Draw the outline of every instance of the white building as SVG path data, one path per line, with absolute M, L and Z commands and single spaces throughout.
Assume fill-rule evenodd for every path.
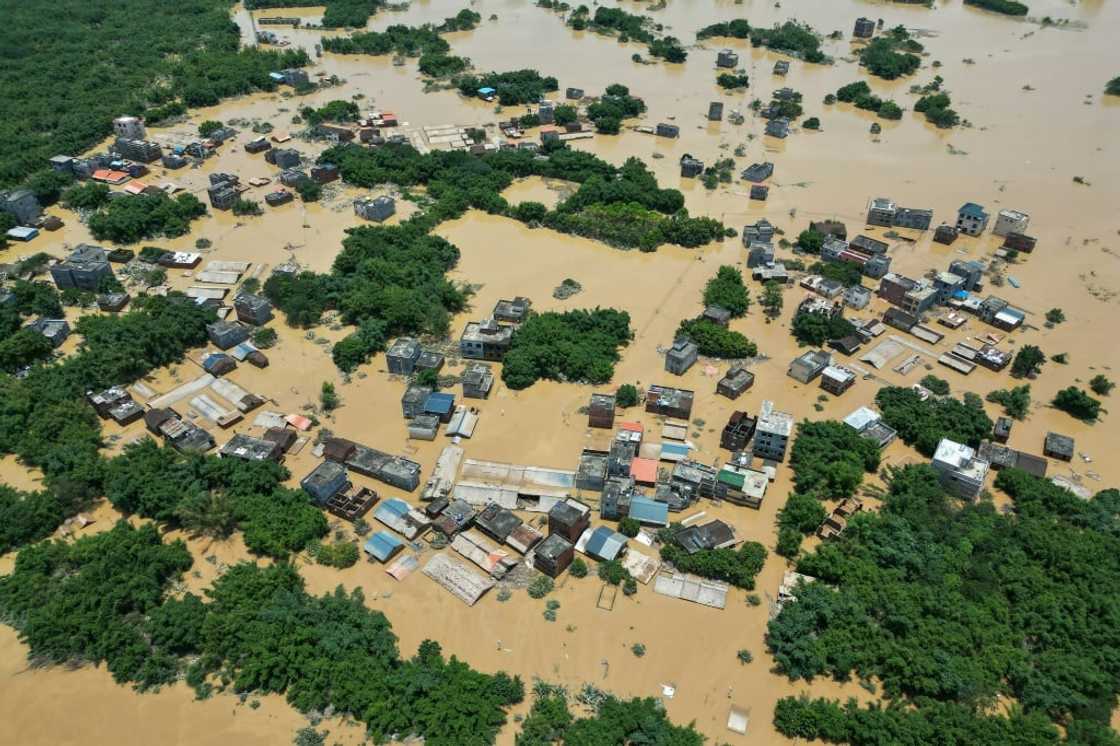
M 1028 214 L 1014 210 L 1004 209 L 999 211 L 995 225 L 993 229 L 994 234 L 1000 236 L 1006 236 L 1010 233 L 1018 233 L 1025 234 L 1029 225 L 1030 217 Z
M 146 133 L 145 127 L 142 120 L 133 116 L 121 116 L 113 120 L 113 125 L 114 131 L 117 137 L 136 140 L 144 140 Z
M 767 400 L 762 402 L 755 433 L 753 447 L 753 453 L 761 458 L 777 461 L 783 461 L 788 443 L 793 432 L 794 418 L 789 413 L 773 411 L 773 402 Z
M 965 445 L 943 438 L 939 443 L 932 461 L 931 465 L 937 473 L 942 486 L 950 493 L 963 498 L 972 500 L 976 498 L 982 488 L 990 466 L 987 461 L 977 458 L 974 449 Z

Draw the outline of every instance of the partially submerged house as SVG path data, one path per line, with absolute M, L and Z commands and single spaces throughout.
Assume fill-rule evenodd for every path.
M 588 427 L 612 429 L 614 425 L 616 403 L 615 396 L 610 394 L 593 393 L 588 408 Z
M 574 558 L 574 543 L 559 534 L 552 533 L 536 546 L 534 554 L 534 567 L 541 572 L 553 578 L 558 577 L 571 563 Z
M 787 370 L 787 375 L 802 383 L 809 383 L 822 373 L 831 363 L 831 354 L 823 350 L 810 350 L 795 358 L 790 364 Z
M 733 400 L 752 387 L 755 379 L 754 374 L 741 365 L 735 365 L 730 368 L 717 384 L 716 393 Z
M 253 437 L 242 433 L 237 433 L 219 451 L 220 456 L 226 458 L 236 458 L 247 461 L 263 461 L 267 460 L 278 462 L 282 460 L 283 454 L 281 449 L 277 443 L 260 438 Z
M 388 370 L 391 374 L 404 375 L 411 375 L 421 352 L 421 347 L 419 341 L 410 337 L 401 337 L 394 341 L 386 352 L 386 362 Z
M 556 503 L 548 513 L 548 529 L 550 535 L 558 534 L 574 544 L 589 526 L 590 522 L 591 510 L 587 505 L 573 499 L 568 499 Z
M 773 401 L 763 400 L 756 425 L 753 448 L 753 454 L 761 458 L 780 462 L 784 460 L 786 449 L 793 432 L 794 421 L 793 416 L 787 413 L 774 410 Z
M 757 419 L 742 411 L 735 411 L 730 416 L 721 433 L 720 446 L 733 452 L 744 450 L 754 433 L 757 426 Z
M 683 375 L 694 365 L 698 358 L 699 352 L 698 346 L 690 340 L 685 338 L 677 338 L 666 354 L 665 370 L 675 375 Z
M 938 473 L 939 480 L 946 490 L 953 494 L 966 499 L 975 499 L 982 488 L 990 466 L 988 462 L 978 457 L 974 449 L 946 438 L 941 438 L 930 466 Z
M 959 210 L 956 225 L 958 232 L 973 236 L 979 236 L 986 228 L 990 217 L 983 207 L 975 203 L 969 202 L 961 206 Z
M 345 467 L 339 463 L 327 460 L 319 464 L 305 477 L 301 480 L 300 485 L 311 497 L 317 503 L 324 506 L 332 497 L 348 488 L 350 484 Z
M 646 392 L 646 401 L 645 408 L 648 413 L 667 416 L 686 420 L 690 419 L 694 397 L 694 391 L 657 385 L 651 385 Z
M 372 197 L 360 198 L 354 201 L 354 210 L 356 215 L 366 220 L 377 222 L 383 222 L 395 214 L 395 202 L 392 197 L 384 196 Z
M 587 554 L 598 561 L 612 561 L 620 558 L 627 548 L 628 538 L 624 535 L 606 526 L 601 526 L 590 530 L 585 541 L 581 540 L 582 550 Z
M 64 261 L 55 264 L 50 269 L 52 279 L 59 291 L 72 288 L 97 293 L 102 279 L 113 275 L 105 250 L 101 247 L 83 243 L 77 246 Z
M 467 364 L 461 379 L 464 398 L 486 399 L 493 387 L 495 378 L 491 367 L 482 363 L 472 363 Z
M 1046 456 L 1064 461 L 1071 461 L 1075 450 L 1075 443 L 1074 438 L 1054 432 L 1047 432 L 1044 441 L 1044 447 L 1043 451 Z
M 478 322 L 468 322 L 465 327 L 460 339 L 460 353 L 465 358 L 492 361 L 500 361 L 508 350 L 512 340 L 513 328 L 508 325 L 499 323 L 492 318 Z

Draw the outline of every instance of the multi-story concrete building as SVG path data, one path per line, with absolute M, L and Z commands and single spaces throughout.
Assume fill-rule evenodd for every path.
M 1025 234 L 1029 226 L 1030 218 L 1028 214 L 1019 211 L 1008 209 L 1004 209 L 999 211 L 993 230 L 994 234 L 1000 236 L 1007 236 L 1012 233 Z
M 150 163 L 162 159 L 162 147 L 157 143 L 141 139 L 119 137 L 115 140 L 112 150 L 127 159 L 144 163 Z
M 100 247 L 88 244 L 80 244 L 65 260 L 51 267 L 50 272 L 55 285 L 61 290 L 72 288 L 93 292 L 97 292 L 102 279 L 113 275 L 105 250 Z
M 852 34 L 854 38 L 870 38 L 874 35 L 876 24 L 874 20 L 864 17 L 858 17 L 855 22 Z
M 698 346 L 690 340 L 681 338 L 674 341 L 673 345 L 666 355 L 665 370 L 676 375 L 684 375 L 695 363 L 698 357 Z
M 897 208 L 896 203 L 888 198 L 881 197 L 872 199 L 868 208 L 866 223 L 870 225 L 889 227 L 893 226 Z
M 144 124 L 142 120 L 134 116 L 121 116 L 113 119 L 113 128 L 115 135 L 119 138 L 124 138 L 138 140 L 142 140 L 146 137 L 146 132 Z
M 20 225 L 35 225 L 42 213 L 42 208 L 36 197 L 31 191 L 24 189 L 0 192 L 0 212 L 11 214 Z
M 792 436 L 794 423 L 794 417 L 788 413 L 775 411 L 773 407 L 773 402 L 765 399 L 762 403 L 755 430 L 753 446 L 753 454 L 761 458 L 776 461 L 783 461 L 789 440 Z
M 988 213 L 978 204 L 970 202 L 962 205 L 958 212 L 956 227 L 959 232 L 972 236 L 978 236 L 986 229 L 989 219 Z
M 971 447 L 943 438 L 939 443 L 931 463 L 943 487 L 951 493 L 965 499 L 975 499 L 983 487 L 985 478 L 989 470 L 989 463 L 977 457 L 975 451 Z
M 471 359 L 478 359 L 494 361 L 500 361 L 510 347 L 513 331 L 512 327 L 499 323 L 492 319 L 488 319 L 480 322 L 468 322 L 460 339 L 460 351 L 463 357 Z
M 355 214 L 364 219 L 378 222 L 382 222 L 392 216 L 395 212 L 395 202 L 392 197 L 384 196 L 373 198 L 362 198 L 354 201 Z

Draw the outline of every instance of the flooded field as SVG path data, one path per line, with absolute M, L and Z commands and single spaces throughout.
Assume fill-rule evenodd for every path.
M 930 232 L 897 238 L 863 225 L 867 202 L 876 195 L 935 211 L 935 223 L 950 222 L 965 201 L 1028 212 L 1039 248 L 1004 269 L 1019 285 L 987 288 L 1027 312 L 1027 324 L 999 344 L 1005 350 L 1036 343 L 1046 354 L 1068 353 L 1068 365 L 1049 362 L 1032 386 L 1033 411 L 1013 428 L 1009 446 L 1041 454 L 1043 435 L 1052 430 L 1076 437 L 1078 456 L 1069 464 L 1051 461 L 1049 474 L 1071 475 L 1093 491 L 1120 484 L 1120 463 L 1108 458 L 1118 433 L 1113 413 L 1088 426 L 1046 405 L 1058 390 L 1102 372 L 1116 379 L 1120 353 L 1113 341 L 1120 289 L 1120 99 L 1101 97 L 1105 81 L 1120 71 L 1115 39 L 1120 6 L 1100 0 L 1035 0 L 1030 18 L 1070 19 L 1064 28 L 989 14 L 950 0 L 933 8 L 842 0 L 711 2 L 670 0 L 665 8 L 644 10 L 690 48 L 685 65 L 633 63 L 642 46 L 567 28 L 559 15 L 522 0 L 487 0 L 471 5 L 484 19 L 477 30 L 448 35 L 453 50 L 482 71 L 533 68 L 592 94 L 620 81 L 650 107 L 641 125 L 673 120 L 682 130 L 676 141 L 628 131 L 573 143 L 613 162 L 639 156 L 663 184 L 683 190 L 691 213 L 719 218 L 736 230 L 765 216 L 792 241 L 812 218 L 846 221 L 850 236 L 864 233 L 891 242 L 892 269 L 915 278 L 959 258 L 991 259 L 1001 240 L 989 233 L 948 246 L 932 243 Z M 954 394 L 1007 388 L 1009 377 L 979 368 L 966 378 L 935 363 L 958 340 L 995 331 L 973 317 L 933 347 L 895 330 L 887 331 L 926 354 L 909 374 L 875 369 L 840 398 L 794 381 L 785 370 L 800 350 L 789 332 L 790 317 L 807 290 L 788 288 L 781 318 L 768 323 L 757 307 L 731 325 L 759 344 L 755 386 L 734 403 L 713 392 L 728 363 L 702 360 L 681 379 L 665 374 L 663 356 L 680 321 L 700 313 L 702 288 L 722 264 L 744 265 L 746 254 L 738 237 L 693 250 L 670 246 L 639 254 L 474 211 L 435 229 L 463 252 L 451 279 L 477 287 L 470 309 L 452 320 L 451 340 L 505 297 L 528 296 L 535 310 L 610 307 L 628 311 L 635 334 L 608 387 L 542 382 L 517 393 L 499 385 L 487 401 L 471 400 L 481 413 L 477 435 L 462 444 L 467 457 L 574 470 L 591 433 L 582 412 L 592 390 L 612 391 L 619 383 L 668 384 L 696 390 L 690 439 L 704 463 L 722 462 L 718 431 L 734 409 L 756 412 L 765 398 L 800 419 L 841 418 L 872 399 L 880 384 L 911 385 L 930 371 L 950 381 Z M 721 612 L 657 595 L 648 587 L 599 609 L 600 580 L 564 576 L 552 597 L 561 603 L 555 623 L 543 619 L 544 602 L 517 591 L 504 603 L 493 592 L 469 609 L 418 573 L 399 583 L 365 561 L 344 571 L 297 561 L 311 591 L 361 587 L 370 606 L 385 612 L 407 656 L 427 637 L 481 670 L 499 670 L 577 688 L 587 682 L 622 696 L 663 696 L 674 722 L 693 722 L 712 742 L 786 744 L 770 724 L 775 700 L 791 694 L 874 699 L 856 683 L 791 682 L 773 673 L 763 640 L 770 605 L 788 563 L 774 553 L 775 517 L 791 488 L 789 467 L 782 467 L 759 511 L 704 502 L 692 509 L 733 523 L 743 539 L 761 541 L 771 553 L 758 579 L 759 607 L 734 590 Z M 199 703 L 184 684 L 145 696 L 115 685 L 105 670 L 30 669 L 14 632 L 0 628 L 0 718 L 7 741 L 28 744 L 116 744 L 286 743 L 306 720 L 277 697 L 260 697 L 257 708 L 224 694 Z M 243 365 L 227 377 L 269 401 L 263 409 L 296 414 L 315 406 L 322 381 L 335 382 L 344 405 L 321 423 L 336 434 L 419 461 L 427 477 L 447 439 L 410 441 L 398 406 L 405 382 L 387 374 L 383 354 L 345 381 L 330 360 L 330 345 L 350 330 L 329 322 L 307 333 L 275 320 L 279 341 L 265 370 Z M 302 98 L 285 93 L 254 95 L 193 112 L 188 122 L 148 131 L 156 141 L 186 141 L 204 119 L 268 123 L 277 131 L 298 130 L 291 118 L 300 107 L 361 95 L 360 106 L 396 112 L 404 130 L 439 124 L 489 125 L 525 107 L 503 110 L 448 90 L 425 93 L 413 59 L 396 67 L 390 57 L 323 55 L 312 69 L 345 81 Z M 248 218 L 214 210 L 182 238 L 149 242 L 169 249 L 194 250 L 198 238 L 211 241 L 202 259 L 252 262 L 249 275 L 265 278 L 274 266 L 293 260 L 314 271 L 328 271 L 347 229 L 360 223 L 350 203 L 364 191 L 334 182 L 320 204 L 294 203 Z M 845 37 L 823 45 L 836 64 L 813 66 L 794 60 L 785 79 L 770 75 L 778 54 L 720 38 L 692 46 L 698 27 L 743 16 L 756 26 L 794 18 Z M 913 109 L 909 85 L 927 82 L 941 74 L 967 127 L 939 131 L 912 110 L 871 136 L 872 117 L 845 104 L 823 105 L 823 96 L 852 81 L 867 80 L 876 94 Z M 916 76 L 892 82 L 870 77 L 856 63 L 849 31 L 860 14 L 918 30 L 927 53 Z M 748 202 L 745 181 L 706 190 L 699 181 L 679 178 L 678 159 L 688 152 L 708 162 L 735 155 L 736 173 L 756 160 L 776 163 L 768 202 Z M 242 124 L 241 135 L 198 169 L 153 174 L 146 183 L 174 182 L 201 196 L 212 171 L 276 179 L 277 169 L 241 148 L 252 136 Z M 805 116 L 820 116 L 823 129 L 774 140 L 748 106 L 783 85 L 803 92 Z M 196 561 L 183 586 L 200 593 L 226 565 L 249 556 L 236 536 L 227 542 L 190 542 Z M 72 212 L 54 207 L 67 226 L 26 246 L 10 244 L 0 262 L 41 250 L 57 256 L 92 237 Z M 448 2 L 413 2 L 406 11 L 374 15 L 370 28 L 439 21 L 463 6 Z M 751 81 L 748 91 L 729 95 L 715 85 L 714 53 L 724 45 L 736 49 Z M 554 204 L 573 188 L 563 183 L 529 178 L 507 189 L 506 199 Z M 196 350 L 180 366 L 156 372 L 145 384 L 158 394 L 201 375 Z M 39 478 L 9 457 L 0 461 L 0 482 L 33 489 Z M 145 433 L 141 423 L 103 428 L 110 454 Z M 705 121 L 708 101 L 746 113 L 744 125 Z M 317 464 L 310 444 L 285 462 L 296 482 Z M 730 705 L 751 711 L 748 736 L 735 735 L 724 727 Z M 278 34 L 310 51 L 325 32 L 282 28 Z M 362 728 L 327 720 L 331 741 L 359 742 Z M 896 442 L 884 454 L 888 464 L 921 461 L 919 454 Z M 210 426 L 221 445 L 235 432 L 255 432 L 252 415 L 226 431 Z M 567 277 L 583 285 L 579 295 L 559 301 L 551 293 Z M 104 504 L 87 532 L 107 529 L 117 516 Z M 193 284 L 193 272 L 171 270 L 168 283 L 181 290 Z M 356 476 L 384 497 L 418 497 Z M 1047 329 L 1043 315 L 1058 306 L 1068 321 Z M 877 297 L 857 317 L 879 316 L 889 306 Z M 659 420 L 635 409 L 624 415 L 656 429 Z M 315 8 L 282 11 L 314 21 L 323 11 Z M 325 145 L 296 141 L 305 156 L 315 156 Z M 511 745 L 518 726 L 510 722 L 499 741 Z M 250 14 L 238 8 L 234 17 L 247 32 Z M 735 656 L 750 649 L 755 662 L 743 666 Z M 635 642 L 647 646 L 644 658 L 629 652 Z M 11 555 L 0 558 L 0 572 L 11 571 Z M 411 206 L 398 199 L 398 220 Z M 249 191 L 259 201 L 271 186 Z

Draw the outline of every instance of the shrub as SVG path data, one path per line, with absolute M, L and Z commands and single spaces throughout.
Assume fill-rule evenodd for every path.
M 989 393 L 986 397 L 988 401 L 1002 405 L 1006 414 L 1011 417 L 1021 420 L 1025 417 L 1029 410 L 1031 400 L 1029 383 L 1006 390 L 995 390 Z
M 627 517 L 621 520 L 618 527 L 619 533 L 631 538 L 636 537 L 641 529 L 640 523 L 635 518 Z
M 628 408 L 638 405 L 640 401 L 640 393 L 637 387 L 632 384 L 623 384 L 617 389 L 615 399 L 616 405 L 622 408 Z
M 578 557 L 573 560 L 568 569 L 570 574 L 574 577 L 578 578 L 582 578 L 586 577 L 589 571 L 587 563 L 581 558 Z
M 753 660 L 753 655 L 749 650 L 745 649 L 740 649 L 737 654 L 737 658 L 741 664 L 750 664 Z
M 644 656 L 646 652 L 646 646 L 641 643 L 634 643 L 631 647 L 631 651 L 634 656 L 639 658 Z
M 1089 381 L 1090 389 L 1095 393 L 1102 396 L 1108 396 L 1115 387 L 1116 384 L 1102 374 L 1098 374 Z
M 1058 392 L 1052 403 L 1054 407 L 1063 411 L 1078 419 L 1089 422 L 1096 420 L 1099 416 L 1101 405 L 1100 401 L 1090 396 L 1084 391 L 1074 386 L 1070 386 Z
M 943 396 L 950 394 L 950 385 L 948 381 L 931 374 L 924 376 L 921 380 L 921 385 L 934 394 Z
M 320 403 L 324 411 L 330 412 L 338 408 L 341 403 L 340 399 L 336 392 L 334 385 L 330 382 L 323 382 L 321 387 L 320 396 Z
M 815 117 L 810 117 L 803 122 L 802 126 L 807 129 L 816 130 L 820 130 L 820 122 L 819 118 Z
M 743 280 L 742 273 L 738 268 L 728 265 L 724 265 L 719 268 L 715 277 L 708 281 L 705 287 L 703 298 L 705 305 L 717 305 L 728 309 L 734 317 L 740 317 L 746 313 L 750 304 L 750 297 Z
M 535 599 L 542 598 L 554 590 L 554 581 L 548 576 L 542 574 L 536 576 L 527 587 L 527 591 L 530 596 Z

